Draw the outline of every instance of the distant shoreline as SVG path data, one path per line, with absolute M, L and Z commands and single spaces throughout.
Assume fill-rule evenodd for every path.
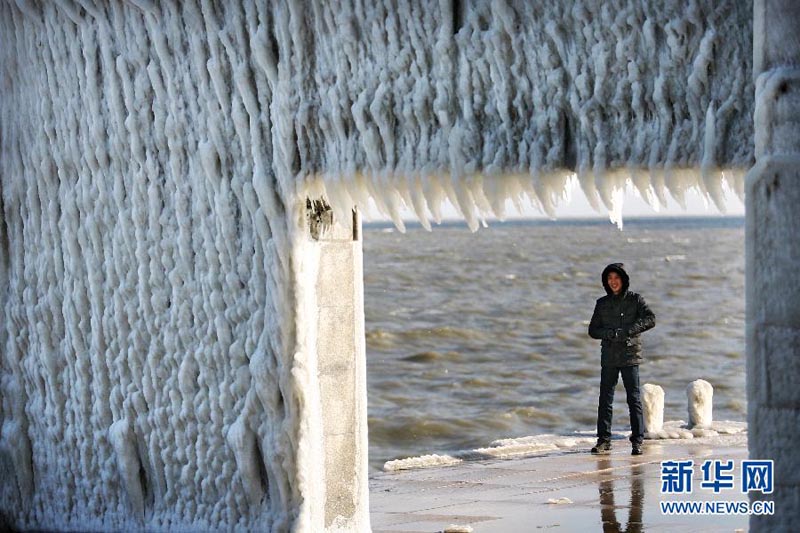
M 744 227 L 745 221 L 745 216 L 664 216 L 636 217 L 632 216 L 624 218 L 624 227 L 678 227 L 688 229 L 695 228 L 735 228 Z M 580 226 L 614 226 L 607 217 L 565 218 L 552 220 L 545 218 L 513 219 L 504 221 L 496 220 L 487 220 L 488 227 L 504 227 L 527 226 L 539 227 Z M 468 230 L 465 220 L 455 219 L 448 219 L 438 224 L 431 222 L 433 229 L 442 228 L 462 228 Z M 362 226 L 366 230 L 378 230 L 395 227 L 392 221 L 365 221 Z M 403 220 L 407 229 L 422 229 L 422 225 L 416 220 Z

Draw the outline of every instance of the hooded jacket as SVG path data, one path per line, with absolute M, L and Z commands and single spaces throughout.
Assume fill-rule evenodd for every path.
M 640 295 L 629 290 L 630 279 L 622 263 L 614 263 L 607 266 L 602 273 L 602 283 L 607 294 L 597 300 L 588 331 L 590 337 L 601 340 L 601 366 L 626 366 L 637 365 L 642 362 L 642 345 L 639 335 L 655 326 L 655 316 Z M 608 284 L 608 276 L 611 271 L 618 273 L 622 281 L 622 289 L 618 295 L 614 295 Z

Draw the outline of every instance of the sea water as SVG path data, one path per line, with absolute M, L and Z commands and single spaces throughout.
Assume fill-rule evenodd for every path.
M 626 220 L 624 232 L 601 220 L 495 222 L 473 234 L 461 223 L 437 225 L 431 233 L 412 225 L 404 235 L 382 223 L 364 225 L 364 268 L 370 458 L 371 469 L 395 458 L 484 446 L 497 439 L 547 433 L 566 434 L 595 427 L 600 364 L 600 344 L 586 333 L 596 299 L 605 294 L 599 276 L 606 263 L 623 262 L 631 277 L 631 290 L 641 293 L 658 318 L 656 328 L 643 334 L 644 362 L 640 368 L 641 382 L 661 385 L 665 391 L 665 420 L 687 420 L 686 385 L 699 377 L 713 384 L 715 420 L 746 420 L 744 333 L 744 222 L 742 218 L 699 218 Z M 614 430 L 629 429 L 624 390 L 620 381 L 615 398 Z

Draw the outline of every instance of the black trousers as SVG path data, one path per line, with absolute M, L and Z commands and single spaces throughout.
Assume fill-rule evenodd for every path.
M 644 425 L 642 408 L 638 365 L 620 367 L 606 366 L 601 367 L 601 377 L 597 424 L 597 439 L 607 440 L 611 439 L 611 432 L 614 394 L 618 379 L 621 373 L 626 393 L 629 410 L 631 431 L 630 442 L 635 443 L 642 443 L 644 433 Z

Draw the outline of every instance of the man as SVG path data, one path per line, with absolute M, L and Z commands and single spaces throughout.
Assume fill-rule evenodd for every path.
M 642 361 L 642 347 L 639 335 L 655 326 L 655 316 L 639 294 L 629 291 L 629 277 L 622 263 L 612 263 L 603 270 L 601 278 L 607 295 L 597 300 L 588 331 L 592 338 L 601 340 L 601 378 L 597 424 L 597 444 L 590 450 L 594 454 L 609 451 L 611 447 L 612 406 L 615 388 L 621 373 L 626 392 L 630 415 L 632 455 L 641 455 L 644 430 L 639 378 L 639 365 Z

